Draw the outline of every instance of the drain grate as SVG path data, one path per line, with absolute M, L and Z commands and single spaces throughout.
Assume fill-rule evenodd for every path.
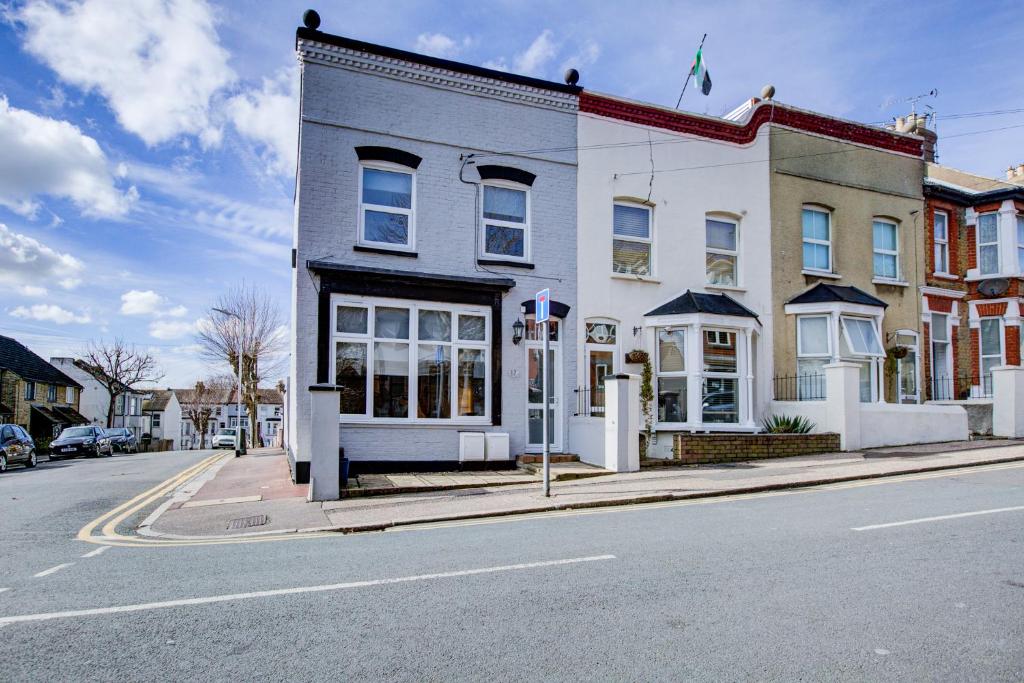
M 256 515 L 247 517 L 235 519 L 230 521 L 227 526 L 227 530 L 236 530 L 259 526 L 267 524 L 269 520 L 268 515 Z

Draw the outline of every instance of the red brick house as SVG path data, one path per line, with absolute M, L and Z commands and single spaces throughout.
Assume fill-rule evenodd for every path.
M 925 230 L 926 286 L 922 287 L 922 323 L 927 398 L 934 400 L 957 400 L 989 398 L 992 392 L 991 368 L 1006 365 L 1021 365 L 1020 317 L 1024 274 L 1024 167 L 1009 172 L 1009 182 L 983 177 L 928 162 L 924 190 L 926 202 Z

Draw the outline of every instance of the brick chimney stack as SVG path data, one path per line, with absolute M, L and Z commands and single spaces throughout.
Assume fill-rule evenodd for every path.
M 889 128 L 898 132 L 914 134 L 924 138 L 923 146 L 924 160 L 927 162 L 934 162 L 937 140 L 937 133 L 927 127 L 928 116 L 919 114 L 912 113 L 905 117 L 898 117 L 893 125 L 888 125 Z
M 1024 186 L 1024 162 L 1014 167 L 1012 166 L 1007 169 L 1006 174 L 1007 181 L 1016 184 Z

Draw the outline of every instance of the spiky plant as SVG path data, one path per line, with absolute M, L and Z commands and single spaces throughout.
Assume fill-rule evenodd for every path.
M 764 431 L 768 433 L 777 434 L 805 434 L 810 432 L 814 429 L 815 424 L 803 416 L 771 415 L 764 418 L 762 425 Z

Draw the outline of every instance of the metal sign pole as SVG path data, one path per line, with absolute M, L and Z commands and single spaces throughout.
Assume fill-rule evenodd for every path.
M 546 319 L 543 325 L 543 345 L 541 369 L 542 375 L 542 402 L 543 410 L 542 414 L 543 426 L 542 432 L 543 444 L 543 490 L 545 498 L 550 496 L 550 457 L 549 434 L 549 393 L 550 389 L 548 384 L 550 347 L 549 342 L 549 323 Z

